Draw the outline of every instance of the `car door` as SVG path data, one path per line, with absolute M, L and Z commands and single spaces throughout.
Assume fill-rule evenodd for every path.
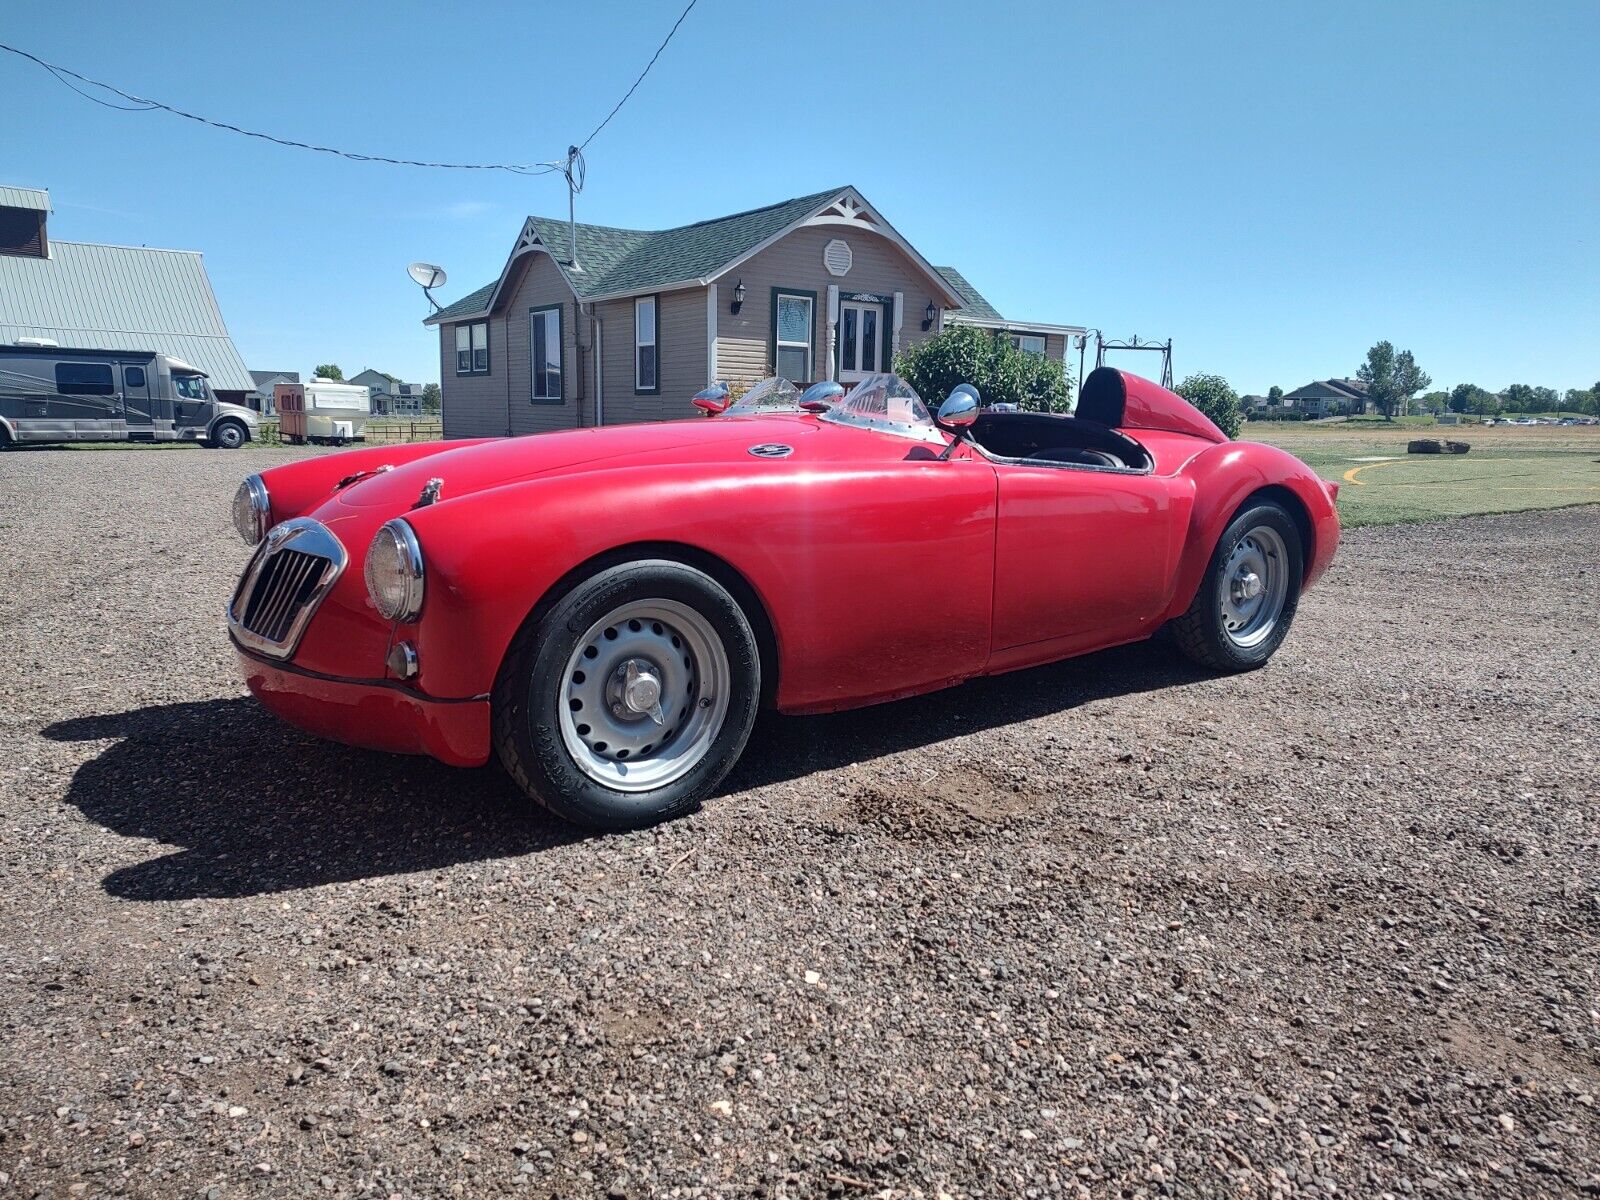
M 1152 474 L 1023 461 L 997 464 L 998 492 L 992 653 L 1001 655 L 1025 647 L 1038 647 L 1037 655 L 1012 654 L 1017 660 L 1046 659 L 1136 638 L 1151 630 L 1168 603 L 1168 590 L 1181 535 L 1179 522 L 1188 504 L 1175 505 L 1172 479 Z

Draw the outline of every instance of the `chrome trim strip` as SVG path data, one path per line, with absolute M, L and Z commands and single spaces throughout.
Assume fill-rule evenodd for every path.
M 326 526 L 310 518 L 295 518 L 275 526 L 260 545 L 237 585 L 226 614 L 230 635 L 242 647 L 271 660 L 285 660 L 292 657 L 311 620 L 348 565 L 348 555 L 344 547 Z M 286 548 L 327 561 L 322 579 L 304 604 L 296 611 L 281 641 L 275 641 L 246 629 L 243 624 L 243 614 L 265 567 L 271 558 Z M 278 611 L 273 620 L 281 621 L 284 613 Z M 293 592 L 304 584 L 303 575 Z

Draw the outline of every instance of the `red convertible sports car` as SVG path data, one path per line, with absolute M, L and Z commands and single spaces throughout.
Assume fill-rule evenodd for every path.
M 1075 416 L 983 410 L 972 388 L 957 388 L 934 420 L 913 390 L 895 375 L 874 375 L 834 401 L 726 408 L 711 419 L 578 430 L 518 438 L 368 448 L 298 461 L 247 478 L 234 500 L 234 522 L 255 551 L 228 606 L 227 621 L 249 689 L 284 720 L 342 742 L 476 766 L 496 756 L 527 795 L 563 818 L 597 829 L 635 828 L 695 809 L 743 752 L 759 706 L 804 714 L 872 704 L 1145 638 L 1167 626 L 1181 651 L 1213 670 L 1238 671 L 1263 665 L 1287 635 L 1301 592 L 1326 569 L 1339 539 L 1334 487 L 1281 449 L 1230 439 L 1179 396 L 1137 377 L 1104 367 L 1086 379 Z

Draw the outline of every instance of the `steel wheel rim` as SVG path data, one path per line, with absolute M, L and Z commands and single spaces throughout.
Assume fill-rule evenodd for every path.
M 1218 596 L 1223 632 L 1234 645 L 1248 649 L 1259 645 L 1271 636 L 1281 617 L 1288 594 L 1290 570 L 1286 544 L 1281 535 L 1270 526 L 1257 526 L 1246 532 L 1237 542 L 1224 566 L 1218 586 Z
M 558 698 L 560 734 L 569 756 L 586 776 L 614 790 L 635 793 L 655 790 L 680 780 L 704 760 L 721 730 L 730 707 L 731 670 L 724 645 L 709 621 L 695 609 L 676 600 L 650 599 L 623 604 L 591 625 L 567 661 Z M 652 682 L 659 702 L 651 706 Z
M 234 448 L 242 443 L 242 438 L 236 428 L 230 425 L 224 425 L 219 431 L 217 437 L 218 442 L 226 448 Z

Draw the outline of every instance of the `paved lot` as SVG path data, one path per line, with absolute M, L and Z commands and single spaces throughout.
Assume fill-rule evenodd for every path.
M 697 817 L 649 833 L 585 840 L 526 811 L 493 771 L 465 772 L 323 744 L 278 725 L 236 683 L 219 612 L 244 555 L 224 511 L 241 472 L 284 452 L 33 452 L 0 457 L 0 731 L 0 1020 L 0 1193 L 163 1196 L 766 1196 L 1343 1195 L 1556 1196 L 1599 1191 L 1600 748 L 1600 508 L 1356 531 L 1271 668 L 1244 678 L 1211 679 L 1141 646 L 850 715 L 765 722 L 728 791 Z

